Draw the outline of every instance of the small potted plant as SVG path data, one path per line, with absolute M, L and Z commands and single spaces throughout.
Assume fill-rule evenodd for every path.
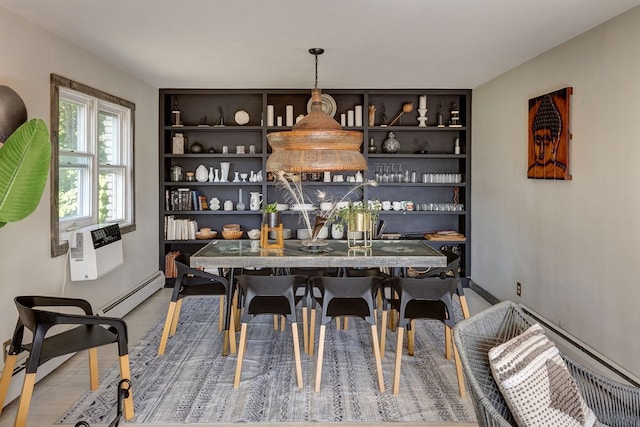
M 266 224 L 269 228 L 273 228 L 278 227 L 281 222 L 281 212 L 277 210 L 277 202 L 265 205 L 261 212 L 263 212 L 262 219 L 262 224 Z
M 366 202 L 349 202 L 348 205 L 338 209 L 335 213 L 332 219 L 334 224 L 344 227 L 346 225 L 348 232 L 360 231 L 363 232 L 367 231 L 372 232 L 373 224 L 377 222 L 381 207 L 381 203 L 377 200 L 373 200 Z

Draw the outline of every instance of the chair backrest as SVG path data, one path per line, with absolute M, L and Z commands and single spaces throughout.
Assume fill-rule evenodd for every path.
M 337 277 L 317 276 L 310 279 L 310 287 L 316 287 L 320 290 L 322 297 L 322 311 L 321 324 L 327 324 L 334 316 L 357 316 L 362 318 L 371 324 L 375 324 L 373 295 L 379 287 L 380 277 Z
M 456 316 L 453 305 L 452 296 L 457 290 L 459 279 L 451 278 L 444 279 L 434 278 L 425 278 L 421 279 L 409 278 L 395 278 L 388 279 L 382 284 L 387 283 L 400 295 L 399 308 L 399 326 L 405 326 L 411 319 L 422 318 L 428 318 L 442 320 L 447 326 L 452 327 L 456 324 Z
M 229 295 L 229 283 L 227 279 L 221 276 L 198 269 L 190 266 L 190 254 L 182 253 L 174 259 L 177 273 L 174 284 L 174 289 L 172 295 L 172 301 L 176 301 L 182 297 L 187 296 L 222 295 Z M 190 286 L 199 288 L 195 290 L 188 289 Z
M 472 396 L 478 422 L 480 426 L 505 426 L 516 425 L 513 417 L 492 375 L 488 358 L 488 350 L 507 341 L 523 332 L 534 323 L 514 302 L 506 301 L 495 305 L 458 323 L 454 328 L 454 338 L 461 362 Z
M 238 283 L 242 291 L 245 314 L 254 316 L 260 314 L 280 314 L 286 316 L 289 321 L 296 322 L 295 303 L 295 289 L 307 282 L 307 277 L 300 275 L 268 276 L 240 275 L 238 278 Z
M 28 329 L 33 332 L 38 328 L 46 325 L 46 329 L 54 325 L 59 323 L 60 314 L 54 311 L 45 310 L 34 308 L 37 307 L 77 307 L 83 310 L 86 315 L 92 315 L 93 313 L 91 305 L 88 301 L 81 299 L 60 298 L 56 297 L 36 296 L 16 296 L 14 300 L 19 317 L 20 322 Z

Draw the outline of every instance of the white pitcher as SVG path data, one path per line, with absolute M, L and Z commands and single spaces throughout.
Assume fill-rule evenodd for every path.
M 250 192 L 250 202 L 249 209 L 253 211 L 257 211 L 261 209 L 261 204 L 263 199 L 263 195 L 261 193 L 255 192 Z

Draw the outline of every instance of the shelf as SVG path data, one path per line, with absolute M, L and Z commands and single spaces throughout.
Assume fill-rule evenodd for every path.
M 246 210 L 165 211 L 166 193 L 181 188 L 188 188 L 208 199 L 215 197 L 237 203 L 238 189 L 263 193 L 263 206 L 270 202 L 285 202 L 288 194 L 280 182 L 267 180 L 266 163 L 271 152 L 267 137 L 270 132 L 290 132 L 293 126 L 267 126 L 267 105 L 274 105 L 274 119 L 281 115 L 286 121 L 286 105 L 293 105 L 294 117 L 307 113 L 307 105 L 311 95 L 309 89 L 161 89 L 159 107 L 159 178 L 160 244 L 159 263 L 163 269 L 165 251 L 183 246 L 188 252 L 194 246 L 207 244 L 208 240 L 163 240 L 163 219 L 167 216 L 195 219 L 199 226 L 220 230 L 226 222 L 240 223 L 244 231 L 260 223 L 262 212 Z M 459 200 L 468 211 L 381 211 L 380 216 L 387 224 L 387 230 L 397 231 L 407 239 L 411 230 L 432 230 L 453 229 L 469 237 L 471 230 L 471 182 L 471 89 L 324 89 L 323 93 L 333 96 L 337 105 L 335 118 L 339 123 L 341 116 L 359 105 L 363 107 L 362 126 L 342 126 L 344 130 L 362 132 L 363 142 L 361 151 L 368 163 L 368 169 L 363 172 L 365 180 L 375 176 L 376 166 L 386 163 L 401 164 L 403 170 L 415 171 L 419 182 L 380 182 L 375 186 L 363 185 L 361 191 L 350 194 L 351 200 L 412 200 L 442 202 L 451 201 L 457 187 Z M 225 182 L 169 181 L 172 166 L 181 166 L 185 172 L 195 171 L 200 164 L 214 168 L 223 160 L 231 163 L 231 180 L 236 172 L 263 171 L 263 182 Z M 324 189 L 338 198 L 363 182 L 301 181 L 309 201 L 314 201 L 316 191 Z M 417 108 L 420 96 L 427 94 L 428 126 L 419 126 L 418 111 L 404 114 L 393 126 L 380 126 L 383 112 L 386 116 L 384 122 L 389 123 L 402 108 L 403 103 L 412 101 Z M 436 246 L 462 245 L 462 274 L 470 273 L 471 250 L 466 241 L 428 242 Z M 450 106 L 457 103 L 461 127 L 435 126 L 436 114 L 441 103 L 444 123 L 450 120 Z M 422 174 L 457 174 L 466 182 L 422 182 Z M 383 153 L 382 147 L 390 132 L 394 132 L 400 144 L 400 153 Z M 176 133 L 184 133 L 186 140 L 184 146 L 186 154 L 172 154 L 173 138 Z M 248 112 L 251 120 L 245 125 L 236 125 L 233 113 L 241 109 Z M 177 101 L 182 127 L 171 127 L 173 101 Z M 281 211 L 284 221 L 288 224 L 300 217 L 300 211 Z M 368 105 L 376 106 L 375 126 L 368 126 Z M 224 113 L 226 126 L 214 126 L 220 108 Z M 197 142 L 204 148 L 200 153 L 189 153 L 190 146 Z M 355 171 L 331 173 L 331 177 L 342 174 L 346 179 L 355 175 Z M 378 150 L 368 154 L 368 146 L 371 140 Z M 245 146 L 246 154 L 235 154 L 237 146 Z M 454 154 L 455 141 L 458 140 L 461 154 Z M 197 126 L 200 120 L 208 122 L 208 127 Z M 250 145 L 255 147 L 256 154 L 248 154 Z M 321 210 L 307 211 L 312 218 Z M 231 153 L 221 154 L 225 145 Z M 248 206 L 248 193 L 243 201 Z
M 241 211 L 235 210 L 227 210 L 219 209 L 217 210 L 210 210 L 188 211 L 180 211 L 176 210 L 172 211 L 164 211 L 164 215 L 219 215 L 260 215 L 263 213 L 260 211 L 255 211 L 245 210 Z
M 210 132 L 241 131 L 260 131 L 265 127 L 261 126 L 251 126 L 253 125 L 245 126 L 235 125 L 215 126 L 211 125 L 207 127 L 202 127 L 195 125 L 187 125 L 180 127 L 164 126 L 164 130 L 167 130 L 175 132 L 196 131 Z

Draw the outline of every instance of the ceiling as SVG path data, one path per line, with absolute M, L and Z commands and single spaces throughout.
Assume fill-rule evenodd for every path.
M 473 88 L 639 4 L 640 0 L 320 0 L 314 2 L 299 0 L 92 0 L 0 0 L 0 5 L 56 33 L 157 88 L 305 88 L 314 85 L 314 58 L 307 52 L 310 47 L 323 47 L 327 52 L 319 57 L 318 86 L 324 88 Z

